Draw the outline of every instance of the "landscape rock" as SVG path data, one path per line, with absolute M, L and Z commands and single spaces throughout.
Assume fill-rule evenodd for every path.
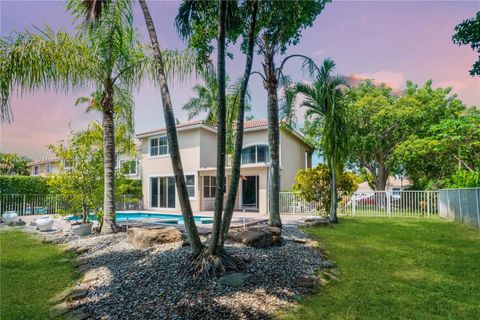
M 242 230 L 232 234 L 231 237 L 232 241 L 240 242 L 248 246 L 256 248 L 264 248 L 281 242 L 281 229 L 273 227 L 264 226 L 260 227 L 251 227 L 246 230 Z
M 99 275 L 99 270 L 95 269 L 91 269 L 86 272 L 83 279 L 83 283 L 87 283 L 98 279 Z
M 318 284 L 318 279 L 314 276 L 309 275 L 307 276 L 300 276 L 297 280 L 297 284 L 301 287 L 307 288 L 310 289 L 315 288 Z
M 65 314 L 69 311 L 69 308 L 66 302 L 62 302 L 62 303 L 56 305 L 51 308 L 49 313 L 49 317 L 52 318 L 57 318 Z
M 141 248 L 148 248 L 154 245 L 182 241 L 182 237 L 181 233 L 177 228 L 173 227 L 167 227 L 165 228 L 154 228 L 150 229 L 144 228 L 130 228 L 127 232 L 127 241 L 136 247 Z
M 26 224 L 26 222 L 20 219 L 17 221 L 13 221 L 8 223 L 7 225 L 12 227 L 15 226 L 25 226 Z
M 236 288 L 241 287 L 245 282 L 248 279 L 249 275 L 245 273 L 232 273 L 219 278 L 219 282 L 223 285 Z
M 85 308 L 79 308 L 69 312 L 64 315 L 65 318 L 71 320 L 83 320 L 88 318 L 88 317 L 85 311 Z

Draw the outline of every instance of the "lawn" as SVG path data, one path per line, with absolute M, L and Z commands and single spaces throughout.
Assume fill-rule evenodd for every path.
M 461 225 L 435 219 L 342 218 L 338 226 L 330 228 L 309 228 L 305 231 L 318 238 L 329 253 L 331 258 L 337 262 L 340 273 L 340 281 L 331 282 L 312 296 L 302 301 L 299 307 L 280 315 L 280 319 L 480 319 L 480 232 Z
M 51 244 L 45 244 L 31 235 L 20 231 L 2 231 L 0 235 L 0 319 L 48 319 L 48 300 L 67 287 L 74 284 L 77 277 L 77 273 L 72 262 L 64 260 L 73 256 L 63 253 L 62 249 Z

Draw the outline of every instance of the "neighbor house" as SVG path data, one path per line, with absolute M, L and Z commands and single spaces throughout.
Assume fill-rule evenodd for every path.
M 214 210 L 216 175 L 217 130 L 205 124 L 201 121 L 195 121 L 177 125 L 178 139 L 181 157 L 191 204 L 194 212 Z M 160 210 L 168 212 L 179 212 L 180 208 L 175 186 L 174 176 L 169 153 L 169 148 L 165 128 L 137 134 L 137 138 L 141 140 L 141 171 L 144 199 L 144 208 L 151 210 Z M 256 211 L 265 214 L 268 206 L 269 164 L 268 127 L 266 120 L 245 121 L 241 169 L 241 176 L 235 208 L 239 210 L 243 209 Z M 311 167 L 311 157 L 313 149 L 304 139 L 300 133 L 293 129 L 282 127 L 280 131 L 280 149 L 281 189 L 290 189 L 295 179 L 298 170 Z M 224 198 L 231 182 L 231 158 L 227 157 Z
M 29 171 L 31 176 L 40 176 L 44 177 L 50 174 L 60 172 L 61 168 L 61 163 L 59 159 L 57 158 L 46 158 L 44 159 L 40 159 L 32 161 L 27 164 L 27 167 Z

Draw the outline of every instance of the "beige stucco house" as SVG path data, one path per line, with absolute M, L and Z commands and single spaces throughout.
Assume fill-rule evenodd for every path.
M 59 159 L 55 158 L 47 158 L 45 159 L 41 159 L 32 161 L 27 164 L 27 168 L 28 168 L 31 176 L 40 176 L 45 177 L 50 174 L 60 172 L 61 168 L 61 164 Z
M 201 120 L 178 125 L 177 128 L 180 151 L 192 208 L 194 212 L 207 211 L 213 210 L 214 204 L 216 177 L 216 157 L 217 133 L 216 129 L 206 125 Z M 144 208 L 150 210 L 159 210 L 167 212 L 179 212 L 180 208 L 176 191 L 165 128 L 138 134 L 137 138 L 141 140 L 141 171 L 144 199 Z M 267 120 L 245 121 L 245 125 L 241 171 L 241 179 L 237 196 L 236 210 L 244 209 L 267 213 L 268 202 L 269 166 L 268 131 Z M 292 129 L 282 128 L 280 132 L 281 189 L 290 189 L 298 170 L 311 166 L 312 147 L 307 144 L 300 133 Z M 225 190 L 229 189 L 231 169 L 230 161 L 227 160 Z

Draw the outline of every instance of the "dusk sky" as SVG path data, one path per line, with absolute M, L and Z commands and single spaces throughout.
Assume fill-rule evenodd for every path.
M 337 64 L 337 73 L 344 75 L 352 75 L 359 78 L 371 78 L 386 83 L 396 90 L 401 90 L 408 79 L 420 84 L 432 78 L 435 87 L 453 87 L 453 91 L 468 105 L 480 105 L 480 77 L 472 78 L 468 72 L 477 57 L 468 46 L 455 46 L 451 40 L 454 27 L 463 20 L 474 16 L 480 8 L 480 1 L 332 1 L 319 16 L 312 27 L 304 31 L 300 44 L 289 49 L 287 53 L 300 53 L 311 56 L 317 63 L 330 56 Z M 69 93 L 41 90 L 21 96 L 12 95 L 13 123 L 1 126 L 0 137 L 0 151 L 5 152 L 14 152 L 33 157 L 43 157 L 51 155 L 46 146 L 66 137 L 70 129 L 77 130 L 86 127 L 90 120 L 100 117 L 96 115 L 84 115 L 84 107 L 74 107 L 76 97 L 88 95 L 92 88 L 84 88 Z M 73 30 L 73 19 L 65 9 L 64 1 L 1 1 L 1 36 L 7 36 L 13 33 L 47 25 L 56 30 L 62 28 Z M 161 127 L 164 123 L 160 95 L 156 88 L 145 82 L 135 96 L 135 125 L 137 133 Z M 184 48 L 185 44 L 178 38 L 173 24 L 179 3 L 174 1 L 148 1 L 162 46 L 166 48 Z M 187 118 L 180 108 L 193 94 L 191 87 L 200 79 L 181 84 L 177 83 L 171 88 L 176 117 L 183 121 Z M 257 118 L 266 118 L 266 93 L 259 78 L 253 76 L 250 86 L 253 105 L 252 114 Z M 233 47 L 234 59 L 227 62 L 227 69 L 230 79 L 236 79 L 242 72 L 245 59 L 239 52 L 237 47 Z M 305 79 L 300 72 L 300 62 L 292 61 L 285 70 L 297 80 Z M 143 36 L 144 41 L 148 40 L 142 14 L 136 6 L 135 23 Z M 255 56 L 254 71 L 259 69 L 259 57 Z

